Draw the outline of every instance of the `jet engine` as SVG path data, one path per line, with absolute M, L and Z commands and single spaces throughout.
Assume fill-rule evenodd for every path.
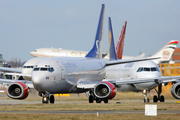
M 97 98 L 104 99 L 111 99 L 115 97 L 116 96 L 116 92 L 117 92 L 116 88 L 112 83 L 103 81 L 95 85 L 94 90 L 94 94 Z
M 179 99 L 180 99 L 180 82 L 177 82 L 179 83 L 174 84 L 171 89 L 171 94 L 172 94 L 174 98 Z
M 21 82 L 15 82 L 11 84 L 10 84 L 7 90 L 7 96 L 13 99 L 24 99 L 28 96 L 29 92 L 29 90 L 26 84 L 25 84 Z

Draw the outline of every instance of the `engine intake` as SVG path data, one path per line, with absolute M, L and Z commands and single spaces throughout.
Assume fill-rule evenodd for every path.
M 7 96 L 13 99 L 24 99 L 28 96 L 29 92 L 29 90 L 27 86 L 25 86 L 27 85 L 21 82 L 16 82 L 11 84 L 10 84 L 7 90 Z
M 177 82 L 179 83 L 174 84 L 171 89 L 171 94 L 172 94 L 174 98 L 179 99 L 180 99 L 180 82 Z
M 111 99 L 115 97 L 116 96 L 116 92 L 117 92 L 116 88 L 112 83 L 103 81 L 97 84 L 96 85 L 94 88 L 94 94 L 97 98 L 106 99 Z

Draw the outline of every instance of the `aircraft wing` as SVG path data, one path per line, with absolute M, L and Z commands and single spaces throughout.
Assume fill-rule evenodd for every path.
M 32 81 L 22 80 L 18 80 L 4 79 L 0 79 L 0 84 L 1 88 L 4 86 L 9 86 L 9 84 L 16 82 L 20 82 L 24 83 L 30 88 L 34 88 L 33 83 L 32 85 Z
M 105 79 L 102 81 L 107 81 L 117 85 L 128 84 L 137 84 L 141 83 L 156 82 L 158 84 L 162 83 L 175 82 L 180 82 L 180 76 L 168 76 L 166 77 L 162 76 L 164 77 L 149 78 L 146 79 L 146 78 L 141 79 L 143 78 L 131 79 L 121 79 L 117 80 L 113 79 Z
M 127 63 L 136 62 L 143 61 L 156 59 L 160 59 L 160 57 L 155 57 L 157 58 L 151 58 L 139 59 L 125 60 L 120 60 L 108 61 L 106 64 L 106 66 L 116 65 L 119 64 L 123 64 Z
M 17 73 L 4 73 L 7 75 L 15 75 L 22 76 L 26 76 L 31 77 L 31 74 L 27 74 Z
M 158 84 L 162 83 L 175 82 L 180 82 L 180 76 L 170 76 L 164 77 L 164 76 L 162 77 L 151 78 L 145 79 L 139 79 L 141 78 L 133 79 L 106 79 L 102 80 L 102 81 L 106 81 L 112 83 L 116 85 L 131 84 L 137 84 L 141 83 L 156 82 Z M 89 81 L 80 81 L 77 86 L 77 88 L 84 89 L 89 89 L 94 88 L 94 87 L 97 83 L 102 82 L 100 81 L 95 81 L 97 82 Z
M 79 83 L 78 81 L 77 88 L 84 89 L 89 89 L 94 88 L 95 85 L 101 81 L 80 81 Z
M 16 72 L 21 73 L 22 71 L 22 69 L 9 68 L 5 67 L 0 67 L 0 70 L 3 71 L 5 71 Z

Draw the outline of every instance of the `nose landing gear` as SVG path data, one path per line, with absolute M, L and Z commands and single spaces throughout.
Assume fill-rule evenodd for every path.
M 145 97 L 144 99 L 144 103 L 149 102 L 150 102 L 149 98 L 147 96 L 149 95 L 146 95 L 150 92 L 146 90 L 143 90 L 143 93 Z
M 48 104 L 50 100 L 50 103 L 54 104 L 55 98 L 54 100 L 54 95 L 51 95 L 47 92 L 41 92 L 37 93 L 40 94 L 38 95 L 42 97 L 42 103 L 44 103 Z

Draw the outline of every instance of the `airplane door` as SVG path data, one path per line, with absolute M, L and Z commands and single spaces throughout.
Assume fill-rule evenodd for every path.
M 65 67 L 62 62 L 61 64 L 58 60 L 57 64 L 59 65 L 59 70 L 61 71 L 59 76 L 59 80 L 65 80 Z

